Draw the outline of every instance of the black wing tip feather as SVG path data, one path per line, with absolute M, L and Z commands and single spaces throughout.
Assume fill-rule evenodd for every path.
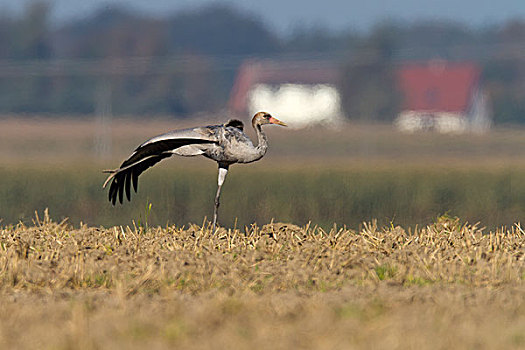
M 216 143 L 217 141 L 194 139 L 178 139 L 174 140 L 168 140 L 160 141 L 160 144 L 164 143 L 164 145 L 154 144 L 143 145 L 139 146 L 131 156 L 121 164 L 120 168 L 115 170 L 106 170 L 103 172 L 111 174 L 103 185 L 104 188 L 110 182 L 110 186 L 108 196 L 109 200 L 114 206 L 118 200 L 122 204 L 124 200 L 124 191 L 126 194 L 126 198 L 131 202 L 131 183 L 135 192 L 138 192 L 138 178 L 140 174 L 163 159 L 169 157 L 173 154 L 171 151 L 182 146 L 199 143 Z M 243 125 L 241 121 L 237 120 L 232 120 L 228 122 L 229 126 L 240 128 L 242 130 Z
M 116 175 L 111 182 L 111 184 L 109 189 L 108 198 L 112 205 L 116 205 L 117 201 L 122 205 L 124 201 L 124 192 L 125 190 L 127 200 L 131 202 L 131 182 L 133 178 L 134 189 L 135 193 L 137 192 L 138 176 L 132 171 L 127 171 Z
M 141 173 L 161 160 L 172 155 L 169 153 L 165 153 L 154 157 L 146 161 L 121 171 L 114 171 L 114 173 L 109 190 L 108 197 L 109 201 L 115 206 L 118 198 L 119 204 L 123 204 L 124 200 L 124 191 L 129 202 L 131 199 L 131 185 L 133 185 L 134 192 L 138 193 L 138 178 Z

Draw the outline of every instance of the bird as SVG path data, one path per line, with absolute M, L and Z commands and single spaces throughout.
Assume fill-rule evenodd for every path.
M 214 203 L 214 209 L 212 229 L 215 233 L 218 218 L 219 200 L 222 186 L 226 178 L 230 165 L 237 163 L 251 163 L 259 160 L 266 154 L 268 147 L 268 140 L 261 126 L 271 124 L 283 126 L 287 126 L 285 123 L 273 117 L 268 112 L 257 112 L 252 119 L 252 124 L 257 136 L 257 145 L 253 144 L 249 137 L 245 134 L 243 122 L 237 119 L 230 119 L 225 124 L 211 125 L 171 131 L 167 133 L 153 137 L 139 145 L 127 159 L 116 169 L 102 171 L 110 174 L 103 185 L 103 189 L 110 183 L 108 195 L 109 200 L 114 206 L 118 200 L 122 205 L 125 191 L 127 199 L 131 202 L 131 184 L 137 193 L 139 175 L 162 160 L 175 155 L 188 157 L 201 155 L 217 162 L 218 166 L 218 185 Z

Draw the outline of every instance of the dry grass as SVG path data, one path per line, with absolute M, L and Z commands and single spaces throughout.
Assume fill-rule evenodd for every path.
M 132 228 L 128 227 L 98 228 L 86 227 L 76 228 L 52 222 L 46 215 L 29 228 L 22 225 L 1 228 L 0 233 L 0 307 L 4 312 L 0 326 L 0 345 L 6 348 L 169 348 L 327 348 L 430 348 L 519 348 L 525 346 L 525 234 L 518 225 L 510 229 L 485 234 L 476 225 L 462 224 L 458 219 L 443 217 L 430 226 L 408 230 L 398 227 L 379 228 L 369 223 L 359 232 L 335 227 L 331 230 L 274 223 L 242 230 L 222 230 L 214 235 L 205 227 Z

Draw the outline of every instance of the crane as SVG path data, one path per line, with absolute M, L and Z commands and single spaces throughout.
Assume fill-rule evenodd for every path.
M 117 198 L 122 205 L 125 191 L 127 199 L 131 201 L 131 183 L 135 192 L 137 192 L 139 175 L 162 160 L 173 155 L 186 156 L 193 156 L 202 155 L 207 158 L 214 160 L 218 163 L 218 187 L 216 193 L 212 228 L 214 232 L 217 224 L 220 193 L 230 165 L 236 163 L 250 163 L 261 159 L 265 154 L 268 148 L 267 138 L 262 129 L 263 125 L 272 124 L 286 126 L 286 124 L 265 112 L 257 112 L 252 119 L 252 124 L 257 136 L 257 143 L 256 147 L 245 133 L 242 121 L 233 118 L 224 124 L 176 130 L 151 138 L 140 145 L 135 150 L 117 169 L 103 171 L 110 174 L 103 185 L 103 189 L 111 182 L 109 189 L 109 201 L 115 206 Z

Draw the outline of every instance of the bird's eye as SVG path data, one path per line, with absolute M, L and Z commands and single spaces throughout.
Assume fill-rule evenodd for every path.
M 263 116 L 267 119 L 270 119 L 271 117 L 271 115 L 269 114 L 265 114 L 265 116 Z

